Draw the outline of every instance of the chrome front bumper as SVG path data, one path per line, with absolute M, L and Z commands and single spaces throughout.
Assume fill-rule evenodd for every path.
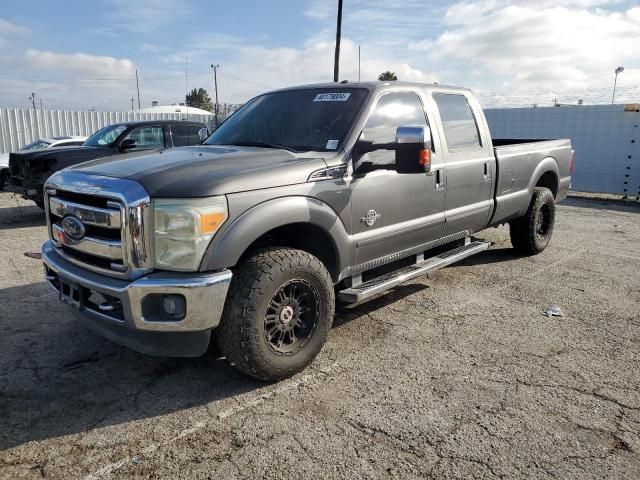
M 109 339 L 144 353 L 165 356 L 198 356 L 206 351 L 212 330 L 219 324 L 232 274 L 230 269 L 210 274 L 194 273 L 173 273 L 165 272 L 153 273 L 133 281 L 114 278 L 86 270 L 70 262 L 57 252 L 50 240 L 42 246 L 42 257 L 48 282 L 58 293 L 61 300 L 69 305 L 76 316 Z M 172 317 L 162 310 L 162 298 L 167 295 L 183 297 L 186 308 L 185 314 L 179 318 Z

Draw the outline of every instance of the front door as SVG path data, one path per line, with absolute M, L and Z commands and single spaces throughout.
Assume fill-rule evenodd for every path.
M 445 176 L 439 156 L 432 154 L 432 171 L 428 173 L 398 173 L 395 169 L 395 151 L 377 150 L 366 155 L 359 163 L 360 167 L 354 173 L 351 185 L 352 193 L 352 228 L 356 249 L 356 261 L 359 265 L 394 254 L 402 254 L 415 247 L 441 237 L 444 224 L 444 189 L 437 182 Z M 396 129 L 400 126 L 428 126 L 421 98 L 416 91 L 383 93 L 375 102 L 360 138 L 377 143 L 395 142 Z

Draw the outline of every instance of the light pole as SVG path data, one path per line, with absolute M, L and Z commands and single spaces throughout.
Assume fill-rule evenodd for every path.
M 617 76 L 624 71 L 624 67 L 620 66 L 615 69 L 615 74 L 612 99 L 612 104 L 614 103 L 615 97 L 616 88 L 617 82 Z
M 339 79 L 339 62 L 340 54 L 341 32 L 342 20 L 343 0 L 338 0 L 337 24 L 336 33 L 336 39 L 334 59 L 334 74 L 333 81 L 338 83 Z
M 217 68 L 219 68 L 219 64 L 211 64 L 211 68 L 213 69 L 214 79 L 215 102 L 215 119 L 216 129 L 218 125 L 218 115 L 219 109 L 218 98 L 217 77 Z

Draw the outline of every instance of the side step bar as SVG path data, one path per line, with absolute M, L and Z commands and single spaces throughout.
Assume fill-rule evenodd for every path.
M 475 241 L 461 246 L 393 272 L 381 276 L 340 291 L 338 294 L 338 299 L 344 302 L 351 303 L 359 302 L 377 294 L 381 293 L 407 281 L 434 271 L 486 250 L 490 247 L 490 242 Z

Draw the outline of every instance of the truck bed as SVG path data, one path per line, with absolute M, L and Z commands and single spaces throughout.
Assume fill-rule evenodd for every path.
M 541 179 L 543 171 L 551 170 L 556 175 L 554 180 L 549 174 L 543 179 L 554 192 L 557 201 L 563 200 L 569 188 L 572 151 L 570 139 L 543 140 L 539 139 L 493 139 L 494 151 L 496 161 L 495 208 L 490 225 L 497 225 L 521 216 L 526 213 L 534 188 Z

